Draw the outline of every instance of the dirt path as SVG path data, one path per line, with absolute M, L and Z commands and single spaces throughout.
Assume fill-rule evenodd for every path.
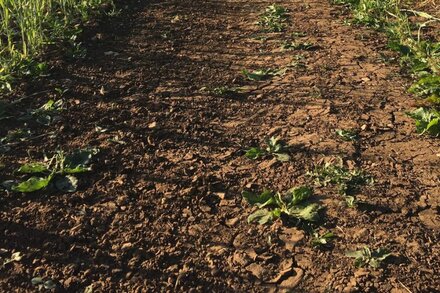
M 93 145 L 101 149 L 91 174 L 80 178 L 80 191 L 72 194 L 4 194 L 0 199 L 0 248 L 25 254 L 22 260 L 0 269 L 0 292 L 32 291 L 31 278 L 41 276 L 56 280 L 60 292 L 80 292 L 92 284 L 96 292 L 218 292 L 260 292 L 289 288 L 297 292 L 432 292 L 440 290 L 439 184 L 440 180 L 438 140 L 418 136 L 404 112 L 411 108 L 411 99 L 405 91 L 409 81 L 400 75 L 398 65 L 384 62 L 394 55 L 384 49 L 386 42 L 374 32 L 344 25 L 340 10 L 323 1 L 276 1 L 290 10 L 286 32 L 263 34 L 255 22 L 271 1 L 171 1 L 132 2 L 118 19 L 90 29 L 84 39 L 88 54 L 83 61 L 53 60 L 52 76 L 22 87 L 25 95 L 61 87 L 70 89 L 65 95 L 67 107 L 59 121 L 48 127 L 29 125 L 36 135 L 58 130 L 57 136 L 25 142 L 0 156 L 7 165 L 1 172 L 2 178 L 10 179 L 13 170 L 30 156 L 37 158 L 60 147 L 66 150 Z M 304 231 L 278 223 L 262 226 L 245 222 L 252 209 L 242 200 L 241 191 L 251 184 L 276 190 L 286 190 L 307 181 L 306 172 L 319 162 L 342 156 L 347 165 L 361 168 L 375 177 L 375 185 L 363 187 L 357 197 L 368 204 L 356 209 L 343 207 L 336 191 L 331 188 L 315 188 L 317 196 L 326 209 L 322 227 L 339 235 L 332 249 L 320 250 L 310 247 L 310 238 Z M 243 149 L 259 144 L 270 135 L 282 136 L 294 149 L 291 162 L 251 161 L 243 157 Z M 344 252 L 365 246 L 387 247 L 395 254 L 381 270 L 357 269 Z M 262 82 L 246 81 L 240 70 L 260 68 L 288 69 L 285 74 Z M 318 45 L 316 50 L 283 51 L 279 47 L 295 32 L 306 32 L 301 39 Z M 223 97 L 207 94 L 205 90 L 226 85 L 247 88 L 244 94 Z M 362 129 L 358 142 L 343 142 L 333 132 L 342 128 Z M 23 107 L 38 106 L 47 101 L 48 93 L 22 100 Z M 20 126 L 19 122 L 10 122 L 1 132 Z

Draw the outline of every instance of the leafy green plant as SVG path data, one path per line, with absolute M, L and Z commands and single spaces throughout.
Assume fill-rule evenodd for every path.
M 235 87 L 221 86 L 220 87 L 216 87 L 209 91 L 212 94 L 218 96 L 228 96 L 236 94 L 240 92 L 240 89 Z
M 427 102 L 437 107 L 440 105 L 440 42 L 433 42 L 430 37 L 423 39 L 422 32 L 423 28 L 433 22 L 439 22 L 440 18 L 431 15 L 422 11 L 417 11 L 410 9 L 404 9 L 405 1 L 389 0 L 380 1 L 372 0 L 334 0 L 333 2 L 339 4 L 346 4 L 350 6 L 353 11 L 355 22 L 365 24 L 386 32 L 389 38 L 389 42 L 388 47 L 400 53 L 400 62 L 412 72 L 416 80 L 409 90 L 412 93 L 422 98 Z M 418 133 L 429 133 L 432 135 L 437 135 L 437 124 L 434 112 L 429 113 L 425 110 L 418 109 L 410 115 L 416 120 L 416 125 Z M 434 123 L 428 127 L 431 122 Z
M 280 76 L 284 74 L 286 70 L 283 69 L 279 70 L 265 69 L 261 69 L 253 71 L 252 72 L 245 69 L 241 72 L 248 80 L 253 81 L 260 81 L 265 80 L 274 76 Z
M 39 123 L 45 125 L 49 125 L 56 120 L 60 111 L 62 110 L 63 104 L 63 100 L 59 100 L 55 101 L 51 99 L 42 106 L 39 108 L 31 111 L 31 114 L 34 119 Z
M 249 223 L 256 222 L 260 224 L 264 224 L 272 222 L 281 217 L 281 215 L 285 215 L 289 217 L 311 222 L 315 222 L 320 218 L 318 213 L 321 208 L 318 204 L 308 202 L 308 199 L 312 196 L 313 192 L 311 188 L 304 186 L 300 187 L 292 188 L 282 195 L 278 192 L 274 194 L 272 191 L 266 190 L 259 194 L 257 194 L 247 191 L 243 191 L 242 195 L 248 203 L 259 208 L 247 218 Z
M 362 170 L 349 170 L 344 167 L 329 163 L 325 163 L 314 167 L 313 171 L 308 172 L 307 175 L 313 177 L 317 185 L 327 186 L 328 184 L 336 185 L 340 194 L 345 196 L 352 193 L 356 191 L 358 186 L 373 182 L 373 179 L 362 172 Z
M 11 257 L 7 258 L 0 258 L 0 263 L 1 261 L 2 267 L 3 267 L 10 263 L 15 262 L 17 262 L 21 260 L 23 256 L 21 253 L 22 252 L 16 252 L 11 254 Z
M 355 130 L 351 130 L 338 129 L 334 132 L 343 140 L 346 141 L 356 141 L 358 138 L 358 132 Z
M 308 42 L 300 42 L 293 41 L 289 42 L 285 42 L 283 43 L 281 48 L 284 50 L 302 50 L 306 51 L 310 50 L 314 50 L 318 48 L 318 46 L 312 43 Z
M 422 97 L 426 97 L 428 102 L 435 104 L 440 105 L 440 76 L 431 75 L 427 75 L 419 80 L 415 83 L 409 88 L 409 92 L 410 92 Z
M 50 44 L 59 46 L 78 34 L 78 24 L 85 23 L 90 17 L 98 12 L 102 11 L 105 5 L 109 5 L 114 7 L 112 0 L 85 0 L 83 1 L 73 0 L 1 0 L 0 6 L 0 90 L 12 90 L 12 84 L 15 78 L 24 75 L 39 75 L 45 71 L 44 62 L 35 62 L 37 57 L 41 56 L 42 50 Z
M 94 155 L 99 151 L 96 149 L 85 149 L 81 150 L 77 150 L 66 156 L 63 151 L 57 151 L 50 159 L 46 158 L 43 162 L 33 162 L 22 165 L 17 171 L 17 173 L 31 175 L 35 175 L 16 185 L 13 185 L 11 189 L 17 192 L 32 192 L 46 188 L 49 184 L 53 183 L 54 187 L 59 190 L 65 192 L 76 192 L 78 181 L 74 175 L 80 173 L 88 172 L 92 169 L 88 166 L 93 155 Z
M 311 241 L 312 246 L 318 248 L 324 248 L 330 246 L 331 243 L 334 238 L 336 238 L 336 236 L 334 233 L 330 232 L 326 232 L 322 234 L 316 231 L 314 231 L 312 235 L 313 237 Z
M 250 159 L 255 160 L 267 156 L 271 156 L 276 158 L 280 161 L 289 161 L 290 157 L 288 153 L 289 152 L 288 148 L 283 141 L 276 137 L 272 137 L 266 140 L 267 147 L 264 149 L 257 147 L 253 147 L 246 151 L 245 156 Z
M 345 202 L 347 206 L 347 207 L 352 208 L 356 208 L 358 204 L 358 203 L 357 199 L 353 196 L 345 196 Z
M 382 262 L 391 255 L 393 255 L 386 250 L 381 248 L 376 249 L 378 250 L 371 251 L 369 247 L 365 247 L 360 250 L 346 252 L 346 256 L 350 257 L 355 258 L 355 259 L 354 263 L 356 267 L 362 267 L 369 266 L 375 269 L 379 268 L 380 267 Z
M 1 137 L 0 139 L 0 143 L 5 143 L 17 141 L 24 141 L 28 138 L 29 138 L 31 134 L 32 134 L 30 130 L 26 129 L 19 128 L 17 129 L 8 131 L 7 135 L 5 137 Z
M 39 290 L 40 291 L 44 289 L 48 290 L 55 289 L 56 287 L 56 285 L 54 281 L 50 279 L 45 279 L 40 277 L 36 277 L 31 280 L 32 285 L 37 286 Z
M 428 134 L 432 136 L 440 136 L 440 112 L 434 109 L 429 109 L 421 107 L 411 112 L 408 112 L 407 115 L 412 118 L 416 121 L 416 129 L 419 134 Z
M 287 19 L 287 9 L 281 6 L 273 4 L 266 8 L 265 12 L 260 16 L 260 21 L 259 19 L 258 24 L 266 31 L 271 32 L 279 32 L 283 31 L 285 27 L 285 23 Z

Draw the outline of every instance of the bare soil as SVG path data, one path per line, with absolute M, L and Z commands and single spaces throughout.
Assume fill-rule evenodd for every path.
M 93 172 L 80 176 L 79 190 L 71 195 L 45 191 L 29 194 L 1 192 L 0 204 L 1 258 L 17 250 L 24 255 L 23 260 L 0 267 L 0 292 L 34 292 L 31 278 L 39 276 L 55 280 L 58 292 L 81 292 L 91 284 L 96 292 L 440 292 L 440 248 L 440 151 L 438 139 L 416 135 L 412 120 L 404 114 L 414 106 L 414 99 L 405 92 L 411 81 L 397 64 L 394 53 L 387 51 L 384 37 L 368 29 L 343 25 L 348 16 L 344 9 L 322 1 L 276 1 L 290 10 L 285 33 L 263 33 L 256 23 L 260 14 L 272 1 L 221 1 L 128 1 L 121 15 L 89 26 L 82 38 L 88 52 L 85 59 L 52 58 L 50 76 L 24 83 L 10 101 L 17 101 L 15 114 L 41 106 L 53 95 L 55 87 L 70 89 L 64 96 L 66 107 L 59 120 L 47 127 L 31 123 L 26 125 L 39 139 L 28 140 L 0 153 L 0 180 L 18 178 L 12 173 L 21 163 L 41 158 L 59 148 L 66 150 L 92 146 L 101 150 L 94 161 Z M 350 168 L 361 168 L 376 179 L 374 184 L 360 189 L 357 197 L 365 203 L 353 210 L 344 206 L 334 187 L 315 187 L 316 198 L 326 209 L 319 231 L 332 230 L 338 237 L 330 249 L 314 249 L 310 244 L 311 236 L 304 230 L 278 221 L 271 225 L 248 224 L 246 218 L 254 210 L 242 199 L 241 191 L 248 186 L 282 191 L 309 182 L 306 172 L 319 162 L 336 160 L 340 157 Z M 243 150 L 260 144 L 270 135 L 277 135 L 293 146 L 292 161 L 284 163 L 269 160 L 252 161 L 243 157 Z M 380 269 L 357 268 L 344 252 L 366 246 L 373 248 L 385 247 L 394 253 Z M 260 68 L 287 69 L 286 74 L 260 82 L 246 81 L 240 70 Z M 284 51 L 280 49 L 283 42 L 292 38 L 294 31 L 307 33 L 299 39 L 319 45 L 315 50 Z M 225 86 L 246 88 L 244 93 L 220 97 L 207 93 L 206 89 Z M 360 129 L 360 140 L 345 143 L 334 132 L 341 129 Z M 0 136 L 24 124 L 16 118 L 1 122 Z

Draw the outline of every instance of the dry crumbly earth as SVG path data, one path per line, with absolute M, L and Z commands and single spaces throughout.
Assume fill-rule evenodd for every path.
M 18 251 L 24 255 L 23 260 L 0 267 L 0 292 L 31 292 L 36 290 L 30 280 L 37 276 L 55 280 L 58 292 L 80 292 L 93 283 L 94 292 L 424 292 L 440 292 L 439 226 L 440 198 L 440 149 L 438 140 L 415 134 L 413 121 L 404 114 L 415 102 L 406 92 L 410 80 L 393 60 L 396 56 L 386 49 L 386 40 L 375 31 L 342 24 L 349 16 L 343 8 L 321 1 L 282 0 L 276 3 L 290 9 L 286 32 L 264 34 L 255 22 L 271 1 L 204 1 L 172 0 L 168 1 L 128 1 L 120 16 L 90 26 L 83 37 L 88 56 L 81 60 L 52 58 L 50 76 L 22 84 L 12 101 L 25 96 L 16 105 L 14 114 L 18 115 L 28 108 L 37 108 L 53 96 L 55 87 L 70 89 L 64 96 L 66 108 L 55 123 L 47 127 L 31 123 L 26 126 L 40 139 L 28 140 L 0 153 L 0 180 L 18 178 L 12 173 L 21 163 L 41 158 L 59 148 L 66 150 L 92 146 L 101 150 L 94 160 L 93 172 L 80 176 L 79 190 L 71 195 L 48 191 L 27 194 L 1 192 L 0 204 L 1 258 Z M 332 230 L 338 237 L 331 248 L 322 250 L 311 247 L 309 234 L 299 228 L 278 221 L 270 225 L 247 224 L 247 216 L 254 210 L 242 199 L 241 191 L 248 186 L 282 191 L 311 181 L 305 173 L 318 163 L 342 158 L 347 166 L 361 168 L 376 179 L 374 184 L 362 187 L 356 197 L 366 203 L 355 209 L 344 207 L 334 187 L 315 187 L 315 197 L 325 208 L 320 231 Z M 293 149 L 291 161 L 283 163 L 269 160 L 251 161 L 243 157 L 243 150 L 260 144 L 271 134 L 284 138 Z M 357 268 L 344 252 L 366 246 L 373 248 L 386 247 L 394 253 L 380 269 Z M 244 69 L 270 68 L 287 70 L 285 74 L 262 82 L 247 81 L 240 73 Z M 306 32 L 300 39 L 320 46 L 313 51 L 284 51 L 279 48 L 295 32 Z M 245 87 L 244 93 L 221 97 L 209 94 L 203 89 L 224 86 Z M 334 129 L 361 128 L 358 142 L 346 142 L 339 139 Z M 0 136 L 23 125 L 22 121 L 12 119 L 1 122 Z

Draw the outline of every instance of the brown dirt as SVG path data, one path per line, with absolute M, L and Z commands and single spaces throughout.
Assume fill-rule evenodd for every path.
M 440 292 L 439 171 L 440 151 L 438 139 L 418 136 L 405 111 L 411 108 L 412 98 L 405 92 L 410 80 L 400 74 L 398 65 L 386 61 L 395 55 L 386 50 L 386 41 L 374 31 L 343 25 L 342 10 L 323 1 L 276 1 L 291 10 L 286 32 L 263 34 L 255 23 L 269 1 L 130 1 L 120 16 L 89 28 L 83 37 L 88 53 L 85 60 L 54 59 L 49 77 L 25 84 L 12 100 L 28 95 L 18 105 L 15 113 L 42 105 L 54 92 L 55 87 L 69 88 L 64 98 L 67 105 L 59 121 L 47 127 L 28 123 L 35 136 L 56 131 L 56 135 L 25 141 L 0 154 L 1 180 L 14 178 L 13 171 L 24 161 L 41 158 L 58 147 L 65 150 L 88 146 L 100 147 L 101 151 L 94 162 L 94 172 L 80 177 L 80 190 L 72 194 L 45 192 L 30 194 L 1 193 L 0 204 L 1 258 L 17 250 L 24 255 L 23 259 L 0 268 L 0 292 L 26 292 L 35 290 L 30 280 L 38 275 L 56 281 L 59 292 L 80 292 L 93 283 L 94 292 L 219 292 L 264 292 L 268 291 L 323 292 Z M 331 230 L 339 236 L 330 250 L 312 249 L 308 233 L 278 221 L 272 225 L 260 226 L 245 222 L 252 208 L 241 199 L 241 191 L 250 184 L 281 191 L 309 181 L 304 173 L 319 162 L 341 157 L 347 165 L 361 168 L 375 177 L 375 185 L 362 187 L 357 197 L 367 203 L 354 210 L 343 207 L 335 189 L 315 187 L 317 198 L 326 208 L 320 230 Z M 249 161 L 243 157 L 243 149 L 259 144 L 269 135 L 279 135 L 294 148 L 291 162 Z M 365 246 L 389 248 L 394 254 L 381 269 L 357 269 L 344 252 Z M 290 68 L 284 76 L 261 82 L 245 81 L 239 71 L 261 67 Z M 304 31 L 308 35 L 301 39 L 320 45 L 315 51 L 281 51 L 280 44 L 296 31 Z M 224 85 L 247 87 L 246 94 L 219 97 L 207 94 L 201 89 Z M 340 127 L 362 129 L 358 143 L 342 142 L 333 132 Z M 24 123 L 13 119 L 2 123 L 0 136 Z M 304 56 L 305 68 L 290 66 L 298 53 Z M 98 126 L 109 130 L 101 134 L 94 129 Z M 117 136 L 122 143 L 110 142 Z M 255 36 L 268 36 L 264 42 Z

